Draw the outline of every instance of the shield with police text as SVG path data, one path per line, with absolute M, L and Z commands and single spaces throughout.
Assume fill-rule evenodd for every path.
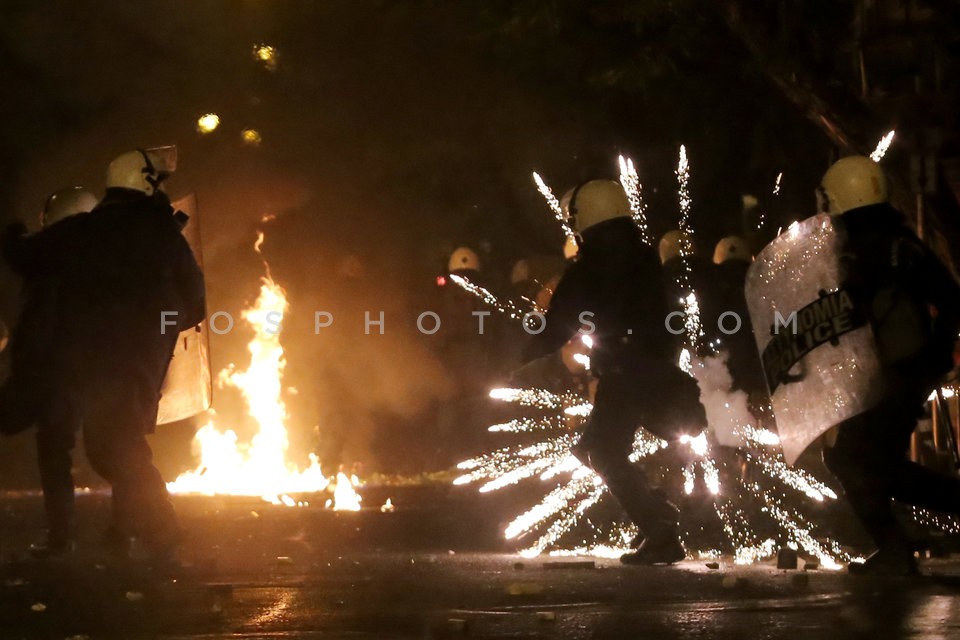
M 880 367 L 874 337 L 863 309 L 858 308 L 852 296 L 840 286 L 839 259 L 842 239 L 829 215 L 818 215 L 792 225 L 762 250 L 748 271 L 745 292 L 786 462 L 793 464 L 806 448 L 831 427 L 876 405 L 880 378 Z
M 157 421 L 159 425 L 189 418 L 210 408 L 212 400 L 212 380 L 209 355 L 209 338 L 207 326 L 202 323 L 180 333 L 163 383 Z M 191 194 L 173 203 L 174 209 L 188 216 L 183 233 L 202 269 L 202 256 L 197 203 L 195 196 Z

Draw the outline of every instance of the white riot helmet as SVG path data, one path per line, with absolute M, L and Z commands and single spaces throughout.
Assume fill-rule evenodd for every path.
M 575 229 L 581 233 L 590 227 L 602 222 L 619 217 L 629 217 L 631 213 L 628 199 L 620 183 L 610 180 L 598 179 L 583 183 L 564 196 L 564 209 L 572 221 Z
M 824 175 L 817 192 L 819 210 L 834 215 L 856 208 L 888 201 L 888 189 L 887 180 L 879 164 L 866 156 L 849 156 L 836 161 Z
M 689 246 L 689 250 L 692 251 L 692 244 L 686 234 L 680 230 L 671 230 L 662 236 L 658 246 L 661 264 L 665 264 L 671 260 L 682 256 L 685 244 Z
M 713 256 L 713 262 L 718 265 L 733 260 L 738 260 L 748 262 L 752 261 L 752 255 L 747 242 L 744 238 L 737 236 L 726 236 L 717 243 Z
M 175 146 L 147 149 L 140 149 L 122 154 L 113 160 L 107 168 L 106 188 L 121 188 L 139 191 L 149 196 L 161 189 L 161 183 L 176 170 L 177 151 Z
M 478 255 L 472 250 L 466 247 L 458 247 L 451 255 L 448 264 L 448 270 L 450 273 L 462 270 L 467 270 L 480 271 L 480 261 Z
M 47 199 L 41 217 L 41 226 L 46 227 L 73 215 L 90 211 L 97 205 L 98 200 L 92 193 L 79 186 L 75 186 L 57 191 Z

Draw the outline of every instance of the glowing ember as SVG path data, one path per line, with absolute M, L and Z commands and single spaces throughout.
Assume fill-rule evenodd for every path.
M 220 431 L 211 420 L 196 433 L 195 444 L 199 450 L 200 462 L 195 470 L 184 473 L 167 486 L 175 494 L 230 495 L 260 496 L 269 503 L 303 507 L 306 503 L 291 498 L 289 494 L 315 493 L 327 489 L 330 484 L 315 455 L 309 454 L 309 463 L 304 469 L 286 458 L 289 445 L 286 423 L 288 415 L 282 396 L 282 379 L 285 362 L 283 349 L 280 343 L 281 321 L 288 307 L 285 291 L 268 276 L 262 278 L 259 296 L 253 306 L 243 312 L 242 317 L 255 334 L 248 346 L 250 360 L 246 370 L 237 370 L 232 364 L 220 372 L 218 379 L 221 386 L 230 386 L 240 391 L 250 415 L 256 423 L 257 431 L 249 443 L 241 443 L 233 430 Z M 340 473 L 336 484 L 334 509 L 359 510 L 359 497 L 354 490 L 357 482 Z M 255 245 L 258 251 L 264 239 L 261 233 Z

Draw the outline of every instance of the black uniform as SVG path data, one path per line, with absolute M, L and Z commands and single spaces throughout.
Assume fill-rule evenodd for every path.
M 953 343 L 960 325 L 960 288 L 948 270 L 905 225 L 901 215 L 887 204 L 881 204 L 850 210 L 835 219 L 845 236 L 841 270 L 842 285 L 849 290 L 856 304 L 866 311 L 877 342 L 883 375 L 882 401 L 877 407 L 840 424 L 835 445 L 824 450 L 824 462 L 840 481 L 857 516 L 880 549 L 881 571 L 910 572 L 915 570 L 912 553 L 892 509 L 891 499 L 936 510 L 960 513 L 960 479 L 939 474 L 907 459 L 908 442 L 927 398 L 942 376 L 952 368 Z
M 559 349 L 581 329 L 581 312 L 591 312 L 587 319 L 596 325 L 590 368 L 599 379 L 593 411 L 574 453 L 593 467 L 649 541 L 677 541 L 678 511 L 659 490 L 651 485 L 640 467 L 629 462 L 635 432 L 640 426 L 665 439 L 677 438 L 683 431 L 705 425 L 705 416 L 694 381 L 676 367 L 674 338 L 664 327 L 667 310 L 661 266 L 655 251 L 644 243 L 631 219 L 622 216 L 585 229 L 578 261 L 568 267 L 555 290 L 546 319 L 546 328 L 529 343 L 524 357 L 528 361 Z
M 109 189 L 103 201 L 90 213 L 73 216 L 33 236 L 23 238 L 6 246 L 8 260 L 22 273 L 59 279 L 58 328 L 68 387 L 76 390 L 82 417 L 85 448 L 92 467 L 112 485 L 114 510 L 111 530 L 117 537 L 140 536 L 147 547 L 159 551 L 176 544 L 181 532 L 162 478 L 152 463 L 152 454 L 145 436 L 155 427 L 161 386 L 179 331 L 199 323 L 204 317 L 204 293 L 202 275 L 164 193 L 152 197 L 127 189 Z M 177 327 L 162 328 L 162 312 L 176 312 Z
M 743 390 L 755 403 L 764 400 L 767 395 L 767 388 L 747 306 L 744 290 L 746 274 L 751 264 L 747 261 L 733 259 L 711 266 L 710 281 L 706 297 L 705 327 L 708 343 L 718 339 L 728 355 L 727 366 L 731 374 L 734 390 Z M 720 329 L 721 315 L 734 312 L 740 321 L 740 330 L 728 335 Z M 722 319 L 723 330 L 732 331 L 737 325 L 737 319 L 728 315 Z
M 75 394 L 67 384 L 63 369 L 64 361 L 57 331 L 58 303 L 58 278 L 48 274 L 19 274 L 24 276 L 21 311 L 11 339 L 11 363 L 10 376 L 0 388 L 0 432 L 7 434 L 18 433 L 35 425 L 39 469 L 48 528 L 48 537 L 44 549 L 50 551 L 66 548 L 73 536 L 74 504 L 74 490 L 71 453 L 80 421 Z M 12 242 L 25 233 L 24 225 L 16 224 L 4 229 L 4 244 Z

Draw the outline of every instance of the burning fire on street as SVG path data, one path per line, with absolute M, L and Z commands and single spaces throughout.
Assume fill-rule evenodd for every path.
M 361 498 L 356 489 L 361 484 L 357 476 L 339 472 L 334 480 L 326 476 L 316 455 L 309 453 L 309 464 L 303 468 L 288 458 L 289 442 L 287 428 L 288 413 L 282 394 L 282 379 L 286 362 L 280 340 L 280 321 L 289 307 L 285 291 L 273 280 L 265 262 L 266 274 L 261 279 L 259 296 L 253 305 L 242 313 L 242 318 L 255 333 L 248 345 L 249 365 L 241 371 L 231 364 L 218 374 L 218 386 L 235 388 L 241 393 L 249 414 L 257 424 L 257 432 L 249 442 L 240 442 L 235 430 L 218 428 L 213 417 L 197 432 L 194 440 L 200 460 L 196 469 L 183 473 L 167 487 L 172 494 L 258 496 L 272 504 L 290 506 L 307 506 L 307 502 L 290 496 L 330 491 L 333 497 L 325 505 L 335 510 L 360 511 Z M 254 246 L 259 254 L 263 239 L 262 232 Z

